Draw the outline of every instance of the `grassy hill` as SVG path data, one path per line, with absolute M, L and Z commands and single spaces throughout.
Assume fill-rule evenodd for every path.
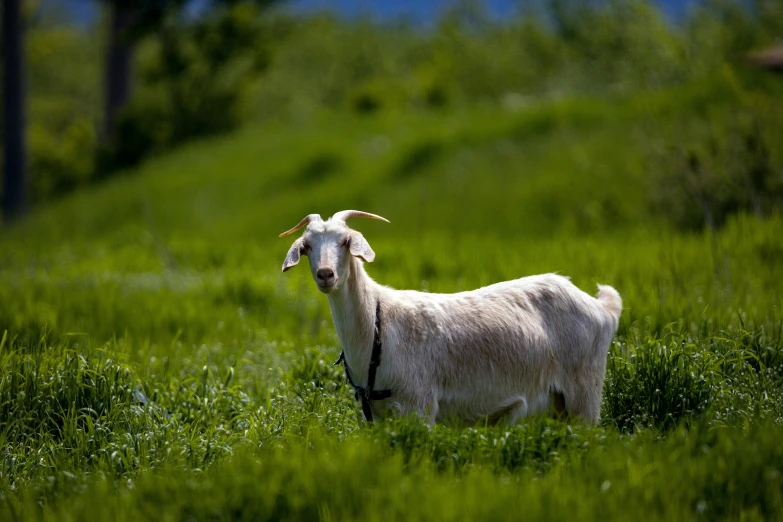
M 479 517 L 561 519 L 627 518 L 629 510 L 659 519 L 691 517 L 774 518 L 782 515 L 783 340 L 781 267 L 783 219 L 774 212 L 762 219 L 739 211 L 716 233 L 679 230 L 654 205 L 666 151 L 683 140 L 696 143 L 741 119 L 747 105 L 762 106 L 768 143 L 783 143 L 781 108 L 760 93 L 724 77 L 708 84 L 629 97 L 568 99 L 466 109 L 361 116 L 327 111 L 309 119 L 253 126 L 228 137 L 191 144 L 104 183 L 54 202 L 0 236 L 0 513 L 5 521 L 28 518 L 199 519 L 475 519 Z M 397 287 L 449 293 L 535 273 L 559 271 L 589 293 L 604 282 L 620 290 L 625 307 L 610 362 L 599 429 L 536 418 L 518 427 L 428 428 L 413 418 L 366 426 L 339 372 L 329 364 L 340 351 L 325 298 L 317 293 L 305 269 L 279 273 L 290 240 L 276 237 L 310 212 L 327 216 L 346 207 L 367 210 L 389 218 L 392 225 L 356 221 L 378 255 L 368 271 L 377 281 Z M 769 160 L 778 173 L 783 169 L 782 150 L 772 146 Z

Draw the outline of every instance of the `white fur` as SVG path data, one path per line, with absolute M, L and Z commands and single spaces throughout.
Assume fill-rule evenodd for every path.
M 400 414 L 415 412 L 434 422 L 450 419 L 470 424 L 486 418 L 505 418 L 512 423 L 523 417 L 550 411 L 556 394 L 562 394 L 566 411 L 592 424 L 598 423 L 608 348 L 617 328 L 622 305 L 620 296 L 614 288 L 600 285 L 597 299 L 576 288 L 568 278 L 553 274 L 533 276 L 495 284 L 469 292 L 442 294 L 397 290 L 376 283 L 365 271 L 362 260 L 372 261 L 374 254 L 361 234 L 348 228 L 341 219 L 319 220 L 311 221 L 302 237 L 294 243 L 284 265 L 284 272 L 299 261 L 299 252 L 309 256 L 314 279 L 319 268 L 334 269 L 335 285 L 318 289 L 327 294 L 337 332 L 355 383 L 366 386 L 373 336 L 376 302 L 381 302 L 381 339 L 383 346 L 381 363 L 377 371 L 375 389 L 392 389 L 392 398 L 372 403 L 373 414 L 382 417 L 391 410 Z

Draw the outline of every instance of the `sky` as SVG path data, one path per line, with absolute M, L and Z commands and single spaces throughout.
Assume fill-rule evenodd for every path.
M 416 22 L 425 24 L 432 23 L 449 5 L 454 3 L 453 0 L 396 0 L 392 1 L 372 0 L 288 0 L 291 8 L 298 11 L 327 10 L 351 16 L 371 14 L 375 17 L 381 19 L 396 19 L 402 17 L 407 17 Z M 516 4 L 518 4 L 517 0 L 484 0 L 485 9 L 494 16 L 501 17 L 512 13 Z
M 391 20 L 406 18 L 418 25 L 431 25 L 449 4 L 453 4 L 455 0 L 287 0 L 286 4 L 292 9 L 299 12 L 307 12 L 326 10 L 338 13 L 349 18 L 369 14 L 380 20 Z M 71 17 L 81 25 L 87 25 L 93 21 L 98 11 L 98 2 L 94 0 L 43 0 L 44 5 L 55 6 L 59 9 L 65 8 Z M 516 5 L 525 2 L 518 0 L 482 0 L 487 12 L 500 19 L 513 13 Z M 656 0 L 664 11 L 672 20 L 681 17 L 697 0 Z M 205 0 L 195 0 L 196 4 L 205 2 Z
M 401 17 L 409 17 L 414 21 L 426 24 L 436 20 L 438 16 L 449 4 L 453 4 L 454 0 L 290 0 L 289 4 L 295 9 L 304 11 L 321 9 L 334 11 L 350 16 L 369 13 L 380 19 L 393 19 Z M 500 18 L 513 13 L 516 6 L 525 2 L 518 0 L 483 0 L 483 4 L 489 13 Z M 656 0 L 668 17 L 675 19 L 683 15 L 695 0 Z

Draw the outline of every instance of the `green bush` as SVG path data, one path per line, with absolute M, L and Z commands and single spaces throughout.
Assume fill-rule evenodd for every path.
M 95 171 L 96 130 L 100 105 L 99 86 L 99 72 L 102 62 L 98 47 L 94 45 L 95 34 L 82 30 L 60 26 L 43 17 L 30 23 L 26 38 L 28 122 L 27 132 L 28 146 L 28 167 L 31 199 L 36 203 L 63 194 L 91 180 Z
M 84 118 L 76 118 L 61 132 L 55 135 L 46 127 L 37 123 L 31 124 L 28 130 L 29 142 L 29 169 L 33 175 L 31 181 L 31 194 L 34 201 L 42 201 L 53 196 L 63 194 L 89 181 L 94 174 L 95 162 L 96 137 L 93 122 Z
M 0 470 L 6 484 L 45 476 L 58 466 L 102 469 L 124 476 L 135 473 L 140 467 L 157 467 L 177 461 L 193 468 L 204 466 L 227 452 L 229 443 L 237 441 L 254 421 L 248 409 L 248 397 L 231 383 L 232 369 L 222 378 L 214 378 L 205 366 L 198 379 L 187 379 L 162 386 L 157 383 L 141 382 L 127 365 L 120 362 L 104 348 L 87 353 L 67 346 L 64 341 L 51 341 L 44 332 L 37 340 L 9 338 L 5 331 L 0 344 L 0 436 L 2 443 Z M 29 457 L 41 454 L 39 459 Z
M 652 169 L 650 177 L 651 189 L 649 194 L 652 207 L 676 226 L 687 229 L 716 228 L 722 226 L 730 216 L 743 212 L 755 214 L 759 219 L 780 210 L 783 204 L 783 173 L 773 166 L 769 135 L 771 131 L 769 125 L 778 125 L 747 109 L 735 111 L 707 115 L 704 121 L 691 122 L 683 128 L 674 128 L 671 133 L 671 141 L 649 162 Z
M 115 135 L 101 152 L 101 167 L 105 171 L 135 164 L 147 156 L 195 138 L 230 131 L 244 122 L 249 92 L 261 71 L 267 66 L 268 54 L 260 10 L 253 2 L 237 2 L 216 9 L 197 21 L 162 27 L 157 36 L 146 41 L 139 64 L 139 92 L 119 114 Z
M 608 358 L 607 379 L 604 391 L 603 414 L 605 418 L 604 422 L 614 425 L 618 430 L 627 431 L 652 426 L 662 429 L 670 429 L 684 419 L 696 417 L 707 409 L 712 397 L 710 367 L 711 360 L 707 354 L 701 353 L 695 346 L 673 336 L 661 341 L 648 340 L 645 345 L 612 350 Z

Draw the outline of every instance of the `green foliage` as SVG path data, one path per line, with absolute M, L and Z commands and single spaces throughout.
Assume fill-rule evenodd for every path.
M 704 421 L 675 429 L 663 438 L 650 431 L 628 438 L 610 430 L 586 428 L 538 418 L 514 427 L 430 428 L 414 417 L 399 419 L 359 430 L 349 402 L 327 399 L 346 391 L 330 366 L 313 350 L 296 361 L 280 385 L 298 390 L 279 393 L 258 410 L 241 394 L 203 372 L 189 385 L 171 386 L 169 392 L 154 391 L 146 404 L 130 395 L 133 378 L 128 369 L 109 360 L 76 357 L 70 350 L 48 349 L 62 360 L 56 372 L 48 371 L 44 365 L 24 364 L 41 356 L 45 340 L 22 355 L 20 346 L 4 347 L 3 375 L 27 374 L 24 392 L 54 383 L 48 394 L 33 393 L 33 397 L 70 395 L 75 405 L 51 404 L 45 411 L 32 401 L 27 418 L 39 411 L 72 412 L 85 401 L 101 410 L 82 409 L 83 428 L 66 427 L 64 445 L 46 437 L 21 437 L 4 447 L 3 480 L 0 484 L 0 514 L 6 517 L 135 519 L 147 513 L 163 519 L 187 517 L 194 519 L 297 519 L 318 516 L 385 518 L 394 513 L 413 519 L 481 517 L 517 518 L 522 511 L 532 519 L 567 519 L 579 511 L 580 517 L 624 519 L 628 512 L 644 511 L 648 518 L 661 520 L 686 516 L 735 517 L 741 516 L 776 517 L 782 509 L 780 427 L 763 423 L 746 428 L 709 429 Z M 6 435 L 23 424 L 16 416 L 2 417 Z M 24 400 L 8 396 L 7 380 L 2 381 L 4 402 L 14 404 Z M 322 394 L 322 385 L 331 383 L 341 389 Z M 109 408 L 100 400 L 115 399 Z
M 94 127 L 89 120 L 76 118 L 58 135 L 53 135 L 44 127 L 38 124 L 32 124 L 28 130 L 29 136 L 29 153 L 30 157 L 29 168 L 35 175 L 32 181 L 32 197 L 34 201 L 42 201 L 55 194 L 62 194 L 88 182 L 94 174 L 94 155 L 96 140 Z
M 656 160 L 652 161 L 650 200 L 653 206 L 679 227 L 696 229 L 704 227 L 711 229 L 722 226 L 730 216 L 739 212 L 753 212 L 760 218 L 780 208 L 783 197 L 783 172 L 772 168 L 769 131 L 762 122 L 764 117 L 747 109 L 742 112 L 712 114 L 695 125 L 689 124 L 683 129 L 674 129 L 664 151 L 658 151 Z
M 325 15 L 297 16 L 269 8 L 269 1 L 211 2 L 207 13 L 195 19 L 181 16 L 182 0 L 162 6 L 159 2 L 143 2 L 139 19 L 129 36 L 139 41 L 133 101 L 118 115 L 117 133 L 111 141 L 97 145 L 94 129 L 100 122 L 102 49 L 93 43 L 103 37 L 102 31 L 83 32 L 40 23 L 29 36 L 31 83 L 31 170 L 35 197 L 43 200 L 198 137 L 230 131 L 247 122 L 277 118 L 293 123 L 326 108 L 355 111 L 360 114 L 393 113 L 491 104 L 514 110 L 570 95 L 625 93 L 662 89 L 710 80 L 723 69 L 742 70 L 736 59 L 739 54 L 774 41 L 783 25 L 775 0 L 758 0 L 750 11 L 727 2 L 710 2 L 693 10 L 682 25 L 669 24 L 650 0 L 591 2 L 583 0 L 568 0 L 521 9 L 513 19 L 499 23 L 485 14 L 479 2 L 456 3 L 432 30 L 423 31 L 402 23 L 383 24 L 364 19 L 348 22 Z
M 518 519 L 521 514 L 533 520 L 570 520 L 575 514 L 582 519 L 598 512 L 602 518 L 623 519 L 630 513 L 642 512 L 652 521 L 699 517 L 720 518 L 774 518 L 781 506 L 780 483 L 781 450 L 776 440 L 781 431 L 760 429 L 741 434 L 733 430 L 717 433 L 696 432 L 689 437 L 679 434 L 665 443 L 635 442 L 600 451 L 576 465 L 570 474 L 566 466 L 542 477 L 527 472 L 514 476 L 493 476 L 483 470 L 471 470 L 458 480 L 446 480 L 426 465 L 413 465 L 403 469 L 398 459 L 382 459 L 378 447 L 362 439 L 349 446 L 317 440 L 313 451 L 299 448 L 258 453 L 241 452 L 205 476 L 176 470 L 148 474 L 118 488 L 104 482 L 60 485 L 60 490 L 77 490 L 57 507 L 46 506 L 33 515 L 45 520 L 61 517 L 131 520 L 152 516 L 164 520 L 188 518 L 195 520 L 296 520 L 322 518 L 382 520 L 392 517 L 414 520 Z M 684 464 L 678 473 L 670 473 L 670 460 Z
M 31 197 L 36 203 L 55 195 L 64 193 L 88 182 L 95 173 L 94 157 L 96 146 L 95 124 L 98 120 L 100 55 L 93 43 L 95 35 L 72 29 L 51 26 L 42 21 L 28 29 L 26 52 L 28 77 L 29 123 L 27 130 Z
M 293 20 L 275 19 L 273 25 L 282 28 L 270 68 L 259 88 L 258 109 L 263 116 L 301 117 L 322 106 L 347 108 L 364 113 L 492 102 L 512 108 L 533 104 L 540 100 L 578 94 L 601 94 L 662 89 L 709 78 L 725 67 L 737 68 L 737 54 L 774 42 L 783 23 L 774 2 L 759 2 L 755 12 L 733 3 L 711 3 L 693 8 L 682 25 L 669 23 L 654 2 L 643 0 L 594 2 L 583 0 L 566 0 L 557 2 L 533 3 L 509 20 L 497 24 L 483 9 L 480 2 L 455 2 L 432 31 L 420 31 L 403 23 L 381 24 L 364 19 L 350 25 L 325 15 Z
M 497 28 L 469 9 L 445 21 L 433 35 L 379 31 L 373 24 L 346 26 L 321 17 L 294 24 L 257 92 L 258 100 L 277 100 L 294 118 L 271 119 L 223 138 L 203 139 L 94 187 L 83 188 L 44 207 L 0 236 L 0 519 L 390 519 L 624 519 L 637 512 L 650 519 L 776 519 L 783 513 L 781 493 L 783 402 L 783 340 L 781 268 L 783 221 L 773 187 L 783 166 L 780 85 L 771 79 L 705 66 L 680 87 L 677 68 L 639 74 L 592 56 L 559 94 L 588 83 L 592 66 L 615 85 L 601 94 L 544 101 L 526 94 L 553 90 L 521 72 L 507 92 L 479 75 L 503 79 L 513 59 L 479 65 L 486 41 L 521 41 L 540 48 L 542 78 L 557 83 L 574 54 L 563 29 L 545 29 L 533 22 Z M 592 294 L 596 282 L 615 285 L 625 301 L 619 331 L 610 351 L 601 425 L 591 429 L 572 419 L 531 418 L 518 425 L 431 426 L 409 416 L 367 426 L 335 360 L 340 350 L 327 302 L 315 289 L 308 270 L 279 271 L 289 241 L 276 236 L 311 211 L 326 215 L 343 208 L 361 208 L 384 215 L 394 224 L 356 221 L 378 255 L 367 271 L 380 282 L 396 287 L 451 293 L 529 274 L 558 271 Z M 696 233 L 649 204 L 656 171 L 668 166 L 670 147 L 698 153 L 701 162 L 736 172 L 759 189 L 762 216 L 758 218 L 747 194 L 710 233 Z M 627 18 L 630 33 L 589 45 L 617 47 L 622 56 L 644 56 L 643 4 L 618 4 L 583 14 L 597 24 Z M 129 129 L 152 150 L 174 134 L 165 92 L 147 91 L 149 111 Z M 294 72 L 312 66 L 310 81 L 324 71 L 321 61 L 340 51 L 345 31 L 355 31 L 346 62 L 334 62 L 335 76 L 293 88 Z M 375 51 L 393 48 L 393 35 L 411 34 L 394 52 L 422 58 L 411 76 Z M 378 102 L 374 111 L 357 113 L 354 102 L 365 93 Z M 201 61 L 212 60 L 205 47 L 184 47 Z M 319 24 L 325 29 L 308 37 L 296 31 Z M 476 85 L 452 81 L 472 70 Z M 500 103 L 475 104 L 486 95 Z M 431 44 L 438 55 L 418 52 Z
M 2 354 L 2 379 L 0 383 L 0 437 L 3 444 L 1 475 L 6 486 L 19 487 L 63 470 L 101 470 L 124 477 L 139 470 L 177 463 L 192 469 L 206 465 L 226 453 L 251 425 L 254 417 L 247 396 L 231 383 L 232 369 L 224 380 L 212 378 L 206 366 L 198 378 L 173 379 L 154 384 L 139 382 L 129 367 L 116 359 L 116 350 L 107 346 L 93 352 L 68 347 L 65 341 L 53 343 L 45 336 L 32 343 L 8 339 L 5 331 Z
M 488 109 L 372 118 L 323 114 L 295 131 L 271 124 L 191 147 L 143 166 L 138 173 L 62 199 L 11 230 L 0 241 L 0 304 L 0 330 L 8 331 L 0 349 L 0 516 L 135 518 L 153 512 L 158 518 L 357 517 L 388 516 L 458 518 L 473 516 L 551 518 L 622 518 L 635 509 L 661 520 L 695 515 L 776 517 L 781 511 L 779 443 L 783 398 L 783 352 L 779 267 L 783 221 L 774 214 L 761 221 L 741 212 L 714 234 L 722 257 L 720 274 L 711 267 L 712 239 L 662 228 L 645 209 L 647 143 L 673 125 L 734 104 L 715 86 L 703 91 L 686 90 L 614 100 L 569 100 L 515 112 Z M 626 303 L 616 343 L 610 353 L 600 428 L 536 417 L 516 426 L 429 426 L 410 416 L 367 426 L 335 360 L 339 349 L 325 300 L 315 292 L 305 269 L 280 275 L 278 265 L 289 243 L 270 240 L 306 213 L 343 207 L 370 208 L 392 219 L 394 226 L 358 221 L 379 256 L 368 271 L 382 283 L 436 291 L 459 291 L 526 274 L 559 269 L 590 293 L 596 281 L 617 286 Z M 768 160 L 776 169 L 780 159 L 772 149 Z M 413 490 L 428 496 L 411 504 Z
M 254 2 L 231 2 L 228 6 L 218 7 L 204 17 L 192 22 L 165 25 L 157 31 L 158 38 L 148 41 L 140 67 L 140 92 L 118 117 L 115 135 L 102 151 L 102 169 L 109 170 L 135 164 L 149 154 L 168 149 L 177 144 L 201 136 L 232 130 L 242 123 L 249 90 L 267 64 L 268 58 L 260 11 Z

